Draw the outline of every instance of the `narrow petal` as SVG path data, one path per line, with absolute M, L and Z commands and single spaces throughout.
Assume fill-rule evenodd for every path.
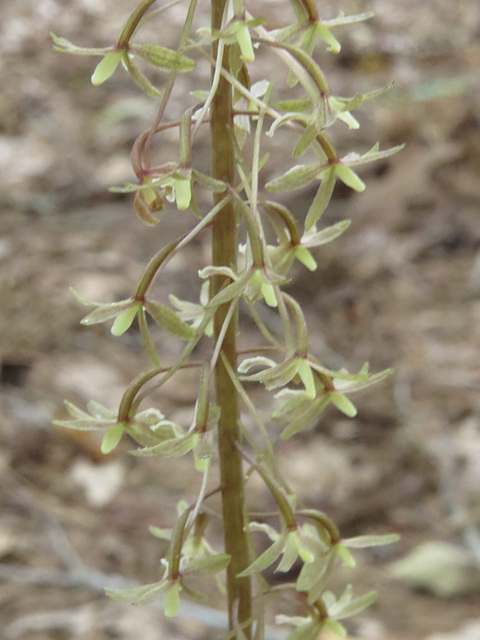
M 110 428 L 105 435 L 102 442 L 101 446 L 101 450 L 103 454 L 107 454 L 111 452 L 117 446 L 121 439 L 124 431 L 124 427 L 123 423 L 117 423 Z
M 122 312 L 116 317 L 111 329 L 112 335 L 116 336 L 120 336 L 128 330 L 132 324 L 137 314 L 139 307 L 138 303 Z
M 176 179 L 174 185 L 175 195 L 177 206 L 179 210 L 185 210 L 189 207 L 191 200 L 192 193 L 191 188 L 191 183 L 190 179 L 181 177 Z
M 169 590 L 165 593 L 163 602 L 164 612 L 166 617 L 173 617 L 177 615 L 179 609 L 180 601 L 180 593 L 181 587 L 180 582 L 176 581 Z
M 314 198 L 306 217 L 305 226 L 306 230 L 313 228 L 322 215 L 329 203 L 332 196 L 336 180 L 336 174 L 333 165 L 321 174 L 321 184 Z
M 253 62 L 255 57 L 249 30 L 247 25 L 241 24 L 236 36 L 238 44 L 239 44 L 243 59 L 247 62 Z
M 277 304 L 277 299 L 275 294 L 275 290 L 272 284 L 268 283 L 263 283 L 261 287 L 261 292 L 268 306 L 273 307 L 271 308 L 277 307 L 278 303 Z
M 349 417 L 354 417 L 357 413 L 357 409 L 349 399 L 343 394 L 336 392 L 331 392 L 329 395 L 331 402 L 343 413 Z
M 295 257 L 306 267 L 311 271 L 315 271 L 317 267 L 317 263 L 310 252 L 306 247 L 301 246 L 297 246 L 295 250 Z
M 328 50 L 334 53 L 339 53 L 341 49 L 341 46 L 339 42 L 333 35 L 328 27 L 322 23 L 318 22 L 316 27 L 317 33 L 322 40 L 328 45 Z
M 360 178 L 351 168 L 346 165 L 336 164 L 335 167 L 335 173 L 346 185 L 359 192 L 365 191 L 366 185 Z
M 105 55 L 97 65 L 91 77 L 92 84 L 96 86 L 100 85 L 112 76 L 121 60 L 124 53 L 122 49 L 118 51 L 114 51 Z
M 305 387 L 307 397 L 313 400 L 316 396 L 316 393 L 314 377 L 310 366 L 307 361 L 303 359 L 299 359 L 297 365 L 297 371 L 300 378 Z
M 361 126 L 360 125 L 357 119 L 348 111 L 340 111 L 337 115 L 338 118 L 347 124 L 350 129 L 357 129 Z
M 289 531 L 283 552 L 283 556 L 281 561 L 278 566 L 275 570 L 275 572 L 288 572 L 296 561 L 299 554 L 298 551 L 299 545 L 296 531 Z
M 243 577 L 252 575 L 263 571 L 273 564 L 282 553 L 285 542 L 285 538 L 280 538 L 263 553 L 246 569 L 240 573 L 237 577 Z

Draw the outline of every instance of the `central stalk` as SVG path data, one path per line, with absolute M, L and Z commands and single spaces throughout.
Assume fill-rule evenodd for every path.
M 240 442 L 238 394 L 221 357 L 218 357 L 215 369 L 216 402 L 221 411 L 218 427 L 218 438 L 224 531 L 225 551 L 232 556 L 227 571 L 227 585 L 230 631 L 251 618 L 251 578 L 236 578 L 249 564 L 248 542 L 245 527 L 244 480 L 241 455 L 236 445 Z M 233 139 L 232 86 L 221 76 L 211 107 L 212 176 L 234 187 L 235 179 L 235 161 Z M 231 199 L 214 219 L 212 245 L 213 265 L 236 268 L 237 258 L 237 227 L 234 203 Z M 236 362 L 237 311 L 232 317 L 224 338 L 221 352 L 235 372 Z M 221 29 L 225 0 L 212 0 L 212 31 Z M 214 320 L 214 339 L 217 340 L 230 305 L 226 303 L 217 308 Z M 224 277 L 214 277 L 212 297 L 229 281 Z M 229 47 L 226 46 L 222 66 L 229 72 Z M 212 56 L 216 61 L 218 46 L 218 40 L 212 46 Z M 251 639 L 251 628 L 249 624 L 243 629 L 247 638 Z M 215 204 L 226 196 L 222 194 L 214 194 Z

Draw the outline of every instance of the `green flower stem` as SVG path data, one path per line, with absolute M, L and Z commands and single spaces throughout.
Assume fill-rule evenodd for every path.
M 170 256 L 177 246 L 185 237 L 181 236 L 164 247 L 150 260 L 138 284 L 134 296 L 136 300 L 143 300 L 158 270 L 164 261 Z
M 330 93 L 326 79 L 323 73 L 318 66 L 314 62 L 311 57 L 300 49 L 293 47 L 293 46 L 270 39 L 259 38 L 258 41 L 262 42 L 269 46 L 287 51 L 305 70 L 313 81 L 315 85 L 322 97 L 330 95 Z
M 260 108 L 255 134 L 253 150 L 251 185 L 252 183 L 250 207 L 251 206 L 252 213 L 259 221 L 259 225 L 261 229 L 261 223 L 258 214 L 258 183 L 260 160 L 261 138 L 265 116 L 265 108 Z M 267 103 L 270 97 L 271 90 L 271 86 L 270 84 L 264 96 L 265 103 Z
M 141 374 L 136 378 L 132 382 L 127 388 L 121 400 L 118 415 L 118 421 L 128 423 L 132 415 L 134 415 L 140 404 L 151 392 L 150 389 L 141 393 L 139 393 L 144 385 L 157 376 L 163 373 L 163 376 L 156 386 L 158 388 L 170 379 L 176 372 L 182 368 L 188 368 L 201 366 L 197 363 L 193 363 L 185 364 L 194 349 L 200 340 L 206 327 L 212 318 L 207 314 L 198 328 L 198 333 L 196 338 L 188 343 L 175 364 L 170 367 L 165 367 L 155 368 Z
M 166 86 L 164 90 L 162 99 L 157 116 L 150 130 L 147 132 L 143 148 L 143 153 L 146 163 L 150 165 L 150 154 L 153 137 L 159 130 L 160 124 L 164 114 L 167 105 L 172 93 L 177 75 L 178 71 L 172 71 L 169 76 Z M 183 53 L 185 49 L 191 29 L 194 15 L 197 4 L 197 0 L 191 0 L 181 35 L 178 50 L 179 53 Z
M 319 133 L 316 137 L 317 142 L 319 143 L 328 159 L 329 163 L 333 163 L 338 162 L 338 155 L 332 142 L 324 133 Z
M 238 301 L 234 300 L 229 303 L 229 307 L 227 313 L 225 314 L 224 321 L 218 335 L 217 341 L 211 357 L 210 366 L 213 370 L 217 362 L 219 356 L 222 351 L 222 347 L 225 336 L 230 326 L 232 318 L 233 318 L 237 308 Z
M 302 309 L 296 300 L 288 294 L 282 292 L 282 297 L 289 305 L 294 316 L 297 329 L 297 335 L 296 339 L 298 351 L 300 356 L 305 357 L 307 354 L 307 331 L 306 324 Z
M 153 5 L 156 0 L 145 0 L 136 7 L 127 20 L 121 32 L 117 43 L 120 48 L 128 43 L 133 35 L 146 11 Z
M 319 619 L 323 621 L 328 619 L 328 612 L 326 607 L 322 599 L 320 597 L 314 604 L 314 608 L 316 609 L 317 613 Z
M 289 233 L 292 246 L 293 245 L 299 245 L 301 241 L 301 235 L 297 223 L 295 219 L 287 208 L 276 202 L 272 201 L 266 201 L 262 204 L 269 214 L 275 215 L 279 217 L 285 225 Z
M 337 526 L 333 520 L 328 516 L 317 510 L 311 509 L 305 509 L 296 512 L 296 514 L 302 516 L 307 517 L 317 523 L 321 525 L 328 533 L 331 540 L 332 544 L 337 544 L 341 539 L 339 530 Z
M 317 9 L 313 1 L 311 0 L 299 0 L 294 3 L 302 7 L 311 22 L 320 20 Z
M 277 504 L 279 511 L 279 513 L 284 522 L 287 529 L 291 530 L 295 530 L 297 525 L 294 513 L 282 489 L 277 483 L 263 467 L 255 462 L 249 455 L 249 454 L 239 447 L 240 453 L 245 459 L 259 474 L 272 495 Z
M 180 570 L 180 564 L 185 528 L 190 511 L 187 507 L 178 519 L 172 534 L 171 543 L 168 555 L 168 573 L 170 577 L 174 579 L 178 578 Z
M 118 415 L 118 422 L 129 423 L 132 406 L 137 395 L 141 388 L 150 380 L 162 373 L 170 370 L 167 368 L 156 368 L 146 372 L 145 372 L 136 377 L 127 388 L 123 395 L 119 408 Z
M 223 358 L 225 366 L 236 388 L 239 395 L 250 411 L 258 426 L 263 438 L 265 445 L 265 451 L 260 451 L 254 440 L 250 441 L 248 431 L 245 430 L 245 437 L 254 450 L 257 450 L 259 456 L 260 455 L 267 456 L 267 460 L 270 465 L 274 467 L 275 461 L 274 450 L 266 428 L 260 415 L 255 406 L 243 388 L 237 376 L 230 366 L 226 358 Z
M 164 373 L 164 375 L 161 379 L 155 386 L 157 389 L 169 380 L 176 373 L 181 369 L 201 367 L 203 363 L 195 362 L 186 363 L 189 357 L 202 337 L 207 326 L 212 320 L 211 315 L 207 314 L 197 329 L 197 337 L 193 340 L 189 342 L 175 364 L 168 368 L 156 369 L 146 373 L 136 379 L 128 389 L 122 400 L 122 404 L 124 403 L 128 407 L 129 415 L 134 415 L 143 400 L 152 393 L 152 389 L 148 389 L 141 393 L 139 393 L 142 386 L 155 376 Z M 143 375 L 144 381 L 137 386 L 136 390 L 131 389 Z
M 222 506 L 224 530 L 225 551 L 232 557 L 227 569 L 227 590 L 229 625 L 231 631 L 252 617 L 251 579 L 247 577 L 237 578 L 238 574 L 245 570 L 250 563 L 248 539 L 246 531 L 244 484 L 242 458 L 237 447 L 240 439 L 238 396 L 237 391 L 226 369 L 223 359 L 218 358 L 214 371 L 217 404 L 221 411 L 218 427 L 218 443 L 222 492 Z M 232 89 L 225 77 L 220 77 L 211 108 L 212 177 L 222 180 L 233 188 L 235 184 L 235 159 L 232 138 L 233 130 Z M 212 251 L 213 266 L 236 266 L 237 248 L 236 218 L 233 199 L 231 198 L 216 216 L 213 225 Z M 235 311 L 224 337 L 221 352 L 232 368 L 236 370 L 236 340 L 238 315 Z M 226 0 L 211 0 L 212 31 L 221 29 Z M 227 302 L 216 309 L 214 320 L 214 341 L 217 341 L 230 306 Z M 213 277 L 211 297 L 215 296 L 225 284 L 225 277 Z M 229 47 L 225 47 L 222 66 L 229 72 Z M 246 624 L 244 631 L 247 640 L 251 639 L 251 624 Z M 212 45 L 212 58 L 217 59 L 218 41 Z M 214 194 L 214 203 L 220 202 L 225 194 Z M 215 74 L 213 70 L 212 81 Z
M 285 296 L 286 294 L 282 291 L 278 298 L 278 310 L 282 321 L 283 327 L 283 332 L 285 340 L 285 351 L 290 352 L 296 349 L 297 343 L 290 316 L 286 307 L 285 300 Z

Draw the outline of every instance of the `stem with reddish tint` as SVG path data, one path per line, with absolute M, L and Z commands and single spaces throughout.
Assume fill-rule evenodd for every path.
M 229 617 L 229 626 L 231 630 L 250 619 L 252 614 L 251 578 L 236 578 L 249 565 L 249 553 L 245 522 L 244 480 L 241 456 L 236 444 L 240 441 L 238 394 L 221 357 L 219 357 L 214 370 L 216 394 L 216 401 L 221 411 L 218 427 L 218 437 L 224 530 L 225 550 L 232 557 L 227 569 L 227 586 Z M 211 106 L 212 176 L 234 187 L 235 163 L 233 142 L 232 87 L 222 75 Z M 237 226 L 233 200 L 229 200 L 214 219 L 212 244 L 213 266 L 235 266 L 237 258 Z M 221 351 L 233 370 L 236 371 L 236 352 L 237 312 L 231 320 L 224 338 Z M 212 0 L 212 30 L 220 30 L 226 0 Z M 214 320 L 214 337 L 218 338 L 230 305 L 228 302 L 217 309 Z M 225 284 L 226 277 L 214 277 L 211 294 L 212 298 Z M 229 47 L 226 46 L 223 58 L 223 67 L 229 72 Z M 213 60 L 217 57 L 218 43 L 214 42 L 212 50 Z M 247 638 L 251 639 L 251 625 L 246 625 L 244 632 Z M 225 198 L 224 194 L 214 194 L 215 203 Z

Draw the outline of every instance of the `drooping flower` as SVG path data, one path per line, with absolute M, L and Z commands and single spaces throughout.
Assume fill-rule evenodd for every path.
M 353 189 L 360 192 L 365 190 L 365 184 L 352 168 L 356 166 L 389 157 L 401 150 L 405 145 L 399 145 L 381 152 L 376 144 L 371 150 L 364 154 L 351 153 L 346 156 L 325 162 L 323 161 L 310 165 L 296 165 L 281 176 L 272 180 L 266 184 L 266 189 L 272 191 L 280 191 L 289 192 L 304 188 L 316 180 L 320 180 L 320 184 L 306 217 L 305 227 L 307 231 L 313 228 L 329 204 L 337 178 Z
M 200 304 L 187 301 L 181 300 L 173 294 L 169 294 L 169 300 L 174 307 L 176 307 L 178 316 L 182 321 L 190 325 L 193 329 L 197 329 L 201 324 L 204 319 L 206 311 L 206 306 L 209 300 L 209 281 L 202 283 L 200 294 Z M 213 319 L 207 326 L 204 332 L 206 336 L 212 336 L 213 332 Z
M 347 395 L 364 389 L 383 380 L 392 373 L 392 369 L 387 369 L 376 374 L 368 374 L 368 366 L 364 366 L 356 376 L 343 371 L 334 371 L 326 369 L 311 356 L 309 359 L 311 368 L 318 373 L 316 386 L 317 390 L 316 396 L 312 401 L 303 390 L 283 389 L 276 394 L 275 398 L 281 401 L 281 406 L 272 414 L 273 418 L 288 422 L 280 437 L 285 439 L 315 424 L 327 406 L 332 403 L 343 413 L 349 417 L 355 417 L 357 410 Z
M 102 56 L 91 77 L 92 85 L 100 85 L 111 77 L 121 62 L 136 84 L 148 94 L 158 97 L 162 95 L 161 91 L 152 85 L 148 79 L 134 64 L 135 58 L 141 58 L 151 65 L 162 70 L 184 72 L 191 71 L 195 65 L 194 60 L 175 51 L 159 45 L 138 44 L 138 45 L 120 41 L 112 46 L 100 48 L 90 48 L 78 47 L 66 39 L 50 33 L 54 44 L 54 50 L 75 55 L 94 56 Z
M 310 400 L 314 399 L 316 395 L 315 379 L 307 356 L 301 356 L 295 353 L 290 356 L 286 357 L 284 361 L 279 363 L 267 357 L 259 356 L 245 359 L 238 367 L 238 372 L 243 374 L 240 379 L 251 382 L 261 382 L 269 390 L 284 386 L 297 378 L 303 383 L 305 389 L 304 393 L 306 398 Z M 266 368 L 261 371 L 251 374 L 247 373 L 252 367 L 265 366 Z
M 306 564 L 314 562 L 315 558 L 324 554 L 328 547 L 320 537 L 317 528 L 308 523 L 298 526 L 294 529 L 284 528 L 281 532 L 277 532 L 273 527 L 264 523 L 251 522 L 248 528 L 253 531 L 262 531 L 268 535 L 273 544 L 255 560 L 239 576 L 247 576 L 262 572 L 278 560 L 282 555 L 282 559 L 274 571 L 288 572 L 298 558 Z
M 100 303 L 88 301 L 71 287 L 72 292 L 83 305 L 96 307 L 93 311 L 88 314 L 81 320 L 81 324 L 88 326 L 105 322 L 114 319 L 111 332 L 115 336 L 121 336 L 131 327 L 137 315 L 143 308 L 157 324 L 172 334 L 186 340 L 192 340 L 196 335 L 195 329 L 182 321 L 176 313 L 166 305 L 145 299 L 141 300 L 132 297 L 113 303 Z
M 229 267 L 221 267 L 209 266 L 199 271 L 200 278 L 207 278 L 218 275 L 230 278 L 232 282 L 226 286 L 210 300 L 207 306 L 211 308 L 229 302 L 235 298 L 244 296 L 250 302 L 254 302 L 263 298 L 268 305 L 272 307 L 277 307 L 277 302 L 274 285 L 285 283 L 285 278 L 266 266 L 259 267 L 252 264 L 241 273 L 237 274 Z
M 315 41 L 317 37 L 324 41 L 328 45 L 328 50 L 334 53 L 339 53 L 341 49 L 340 43 L 330 31 L 334 27 L 364 21 L 372 17 L 373 12 L 367 12 L 346 17 L 341 12 L 336 19 L 320 21 L 317 16 L 311 15 L 308 20 L 301 20 L 298 24 L 273 31 L 275 38 L 278 42 L 282 42 L 295 43 L 304 51 L 311 56 L 315 46 Z
M 315 271 L 317 267 L 317 263 L 310 250 L 330 242 L 338 237 L 347 230 L 350 225 L 350 220 L 343 220 L 318 232 L 314 227 L 305 232 L 298 243 L 287 242 L 282 242 L 276 247 L 269 247 L 269 253 L 272 265 L 276 272 L 287 275 L 292 263 L 296 260 L 302 263 L 305 267 L 311 271 Z

